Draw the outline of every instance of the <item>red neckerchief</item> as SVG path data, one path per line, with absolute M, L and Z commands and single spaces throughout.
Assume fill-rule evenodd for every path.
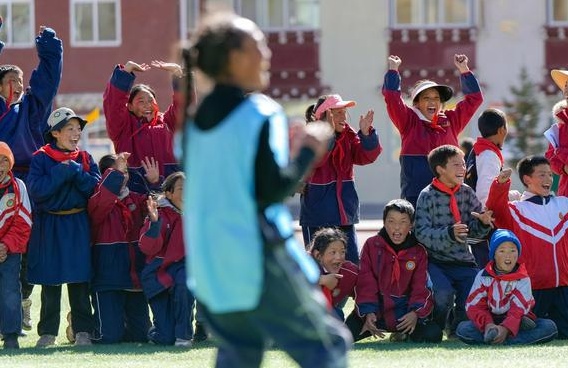
M 442 127 L 438 125 L 439 115 L 439 111 L 436 111 L 432 118 L 430 127 L 435 130 L 440 131 L 444 131 L 446 130 Z
M 498 146 L 494 144 L 494 143 L 487 139 L 479 136 L 473 146 L 473 151 L 475 152 L 476 156 L 479 156 L 483 151 L 488 150 L 489 150 L 495 153 L 498 157 L 502 167 L 504 163 L 504 160 L 501 151 Z
M 456 223 L 461 221 L 461 216 L 455 195 L 455 194 L 459 189 L 461 185 L 457 185 L 453 188 L 449 188 L 446 184 L 442 183 L 438 178 L 433 178 L 432 185 L 437 189 L 444 193 L 448 194 L 450 197 L 450 209 Z
M 37 151 L 33 154 L 35 155 L 40 152 L 42 152 L 57 162 L 61 162 L 69 160 L 77 161 L 78 158 L 81 157 L 81 162 L 83 170 L 88 172 L 90 169 L 89 159 L 88 155 L 86 151 L 81 151 L 77 149 L 71 152 L 64 152 L 56 149 L 50 144 L 48 144 L 43 146 Z
M 152 105 L 154 111 L 154 115 L 152 120 L 148 122 L 149 127 L 153 127 L 157 124 L 159 116 L 159 107 L 156 102 L 153 102 Z M 133 137 L 141 131 L 146 125 L 147 124 L 142 123 L 142 124 L 139 128 L 135 130 L 131 136 L 131 138 Z
M 14 207 L 15 211 L 8 221 L 11 223 L 13 223 L 18 215 L 21 205 L 20 192 L 19 187 L 17 183 L 14 178 L 13 173 L 10 171 L 8 175 L 10 179 L 4 184 L 0 184 L 0 189 L 7 189 L 12 185 L 14 193 L 15 200 Z M 0 240 L 4 237 L 8 231 L 12 229 L 11 225 L 9 226 L 3 226 L 3 231 L 0 235 Z M 8 194 L 8 190 L 6 190 L 4 194 Z

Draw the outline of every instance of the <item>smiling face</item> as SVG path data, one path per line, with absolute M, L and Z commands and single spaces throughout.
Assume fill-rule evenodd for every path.
M 529 191 L 537 195 L 542 196 L 546 196 L 550 195 L 551 190 L 553 181 L 553 173 L 549 164 L 541 164 L 534 167 L 532 174 L 523 176 L 523 181 Z
M 410 216 L 406 213 L 402 213 L 396 210 L 390 210 L 387 214 L 384 222 L 384 226 L 387 233 L 392 242 L 396 245 L 402 244 L 406 239 L 412 228 L 412 224 Z
M 13 71 L 5 74 L 0 84 L 0 95 L 7 101 L 10 97 L 10 90 L 12 93 L 12 103 L 19 101 L 19 100 L 23 94 L 24 89 L 23 84 L 23 77 L 22 73 Z
M 317 252 L 315 257 L 321 265 L 327 272 L 332 273 L 339 273 L 341 266 L 345 261 L 346 247 L 344 243 L 340 240 L 336 240 L 331 242 L 323 252 Z
M 183 194 L 184 180 L 183 178 L 179 178 L 175 183 L 172 191 L 166 191 L 165 194 L 166 198 L 179 210 L 183 210 Z
M 140 89 L 136 94 L 132 100 L 127 106 L 130 112 L 131 112 L 138 118 L 144 117 L 148 121 L 153 120 L 157 105 L 154 96 L 148 91 L 144 89 Z
M 466 169 L 463 153 L 460 153 L 449 158 L 445 166 L 437 166 L 436 169 L 439 175 L 439 180 L 450 188 L 452 188 L 463 183 L 465 177 Z
M 55 130 L 51 131 L 51 134 L 55 140 L 55 144 L 59 149 L 69 151 L 73 151 L 77 149 L 79 141 L 81 137 L 82 130 L 81 125 L 78 119 L 72 118 L 59 130 Z
M 336 133 L 340 133 L 344 131 L 347 123 L 346 124 L 347 108 L 336 108 L 332 109 L 326 111 L 326 119 L 332 126 L 332 127 Z
M 517 262 L 519 256 L 517 247 L 514 243 L 509 241 L 505 241 L 499 245 L 495 251 L 494 259 L 497 270 L 502 272 L 507 273 L 511 272 L 514 268 Z
M 428 120 L 432 120 L 435 115 L 439 112 L 442 106 L 441 98 L 439 92 L 436 88 L 428 88 L 419 94 L 417 102 L 416 101 L 415 106 Z

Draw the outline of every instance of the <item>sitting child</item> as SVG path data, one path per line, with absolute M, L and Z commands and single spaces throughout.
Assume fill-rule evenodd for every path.
M 420 245 L 411 231 L 414 219 L 414 209 L 409 201 L 401 199 L 395 199 L 386 204 L 383 213 L 384 226 L 378 234 L 368 239 L 362 249 L 359 278 L 356 287 L 356 301 L 358 310 L 363 320 L 353 314 L 345 321 L 356 341 L 371 335 L 383 338 L 386 331 L 396 333 L 391 335 L 391 340 L 401 341 L 409 338 L 414 342 L 440 342 L 442 338 L 442 329 L 429 319 L 433 308 L 432 292 L 428 287 L 428 256 L 424 247 Z
M 346 255 L 347 239 L 344 233 L 340 229 L 332 228 L 324 228 L 317 231 L 314 235 L 311 246 L 310 251 L 313 257 L 319 265 L 321 273 L 319 280 L 322 290 L 328 301 L 328 305 L 334 309 L 338 317 L 343 321 L 344 315 L 342 308 L 346 300 L 349 296 L 354 297 L 354 290 L 357 280 L 358 270 L 358 266 L 351 262 L 346 260 Z
M 531 290 L 531 282 L 526 270 L 524 263 L 517 263 L 522 248 L 521 243 L 514 233 L 508 230 L 498 229 L 492 236 L 490 242 L 490 261 L 483 270 L 478 273 L 466 302 L 466 310 L 469 321 L 464 321 L 459 324 L 456 333 L 460 340 L 467 344 L 530 344 L 548 342 L 557 337 L 557 328 L 554 322 L 548 319 L 537 318 L 531 311 L 535 303 Z

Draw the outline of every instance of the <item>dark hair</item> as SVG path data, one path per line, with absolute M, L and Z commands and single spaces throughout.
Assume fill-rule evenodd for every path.
M 523 180 L 523 178 L 525 175 L 529 176 L 533 174 L 535 167 L 543 164 L 550 165 L 550 163 L 546 157 L 538 155 L 533 155 L 522 158 L 518 163 L 517 168 L 518 173 L 521 181 L 525 187 L 527 186 Z
M 170 193 L 174 191 L 175 184 L 176 184 L 178 180 L 182 179 L 185 180 L 185 175 L 182 171 L 178 171 L 173 173 L 166 177 L 166 178 L 162 184 L 162 190 L 165 194 L 165 192 L 170 192 Z
M 473 148 L 473 146 L 475 142 L 473 138 L 469 137 L 464 137 L 460 142 L 460 147 L 464 153 L 465 157 L 468 157 L 469 154 Z
M 506 116 L 504 112 L 498 109 L 492 108 L 488 108 L 479 116 L 478 121 L 478 128 L 480 132 L 481 136 L 485 138 L 490 137 L 498 133 L 499 128 L 506 126 Z
M 449 159 L 457 155 L 464 155 L 460 148 L 452 145 L 442 145 L 430 151 L 428 155 L 428 162 L 431 170 L 434 176 L 438 179 L 439 175 L 436 169 L 439 166 L 445 167 Z
M 23 72 L 21 68 L 15 65 L 9 64 L 3 64 L 5 65 L 0 65 L 0 83 L 2 82 L 5 75 L 11 72 L 15 72 L 19 74 L 19 75 L 23 75 Z
M 403 214 L 407 214 L 413 223 L 415 212 L 414 208 L 410 202 L 404 199 L 395 199 L 388 202 L 385 206 L 383 212 L 383 222 L 385 222 L 388 214 L 391 211 L 396 211 Z
M 132 103 L 132 102 L 136 96 L 138 94 L 143 91 L 147 92 L 153 96 L 155 100 L 156 98 L 156 94 L 154 90 L 149 86 L 145 84 L 136 84 L 131 88 L 129 96 L 128 103 Z
M 318 99 L 316 103 L 312 104 L 306 109 L 305 114 L 305 119 L 307 123 L 312 122 L 316 120 L 315 115 L 315 113 L 317 109 L 328 97 L 328 95 L 323 95 L 318 98 Z
M 115 163 L 118 158 L 118 154 L 109 154 L 102 156 L 98 164 L 101 174 L 104 174 L 106 170 L 112 167 Z
M 340 229 L 334 228 L 322 228 L 315 233 L 310 246 L 310 253 L 315 256 L 314 252 L 317 251 L 321 254 L 323 254 L 331 243 L 337 241 L 341 241 L 346 247 L 347 241 L 346 235 Z

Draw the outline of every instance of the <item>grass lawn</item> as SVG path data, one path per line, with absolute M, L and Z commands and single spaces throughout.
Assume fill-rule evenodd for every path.
M 118 367 L 122 368 L 135 367 L 164 367 L 195 368 L 212 367 L 215 355 L 214 341 L 201 342 L 190 349 L 163 347 L 146 344 L 126 344 L 75 348 L 66 341 L 64 330 L 66 326 L 65 316 L 68 308 L 66 298 L 62 304 L 62 321 L 56 347 L 41 349 L 33 348 L 38 338 L 35 328 L 39 315 L 39 300 L 40 288 L 35 288 L 33 296 L 32 316 L 35 330 L 28 332 L 28 336 L 20 339 L 21 350 L 8 353 L 0 349 L 0 367 L 55 367 L 59 368 L 70 367 Z M 544 367 L 548 368 L 567 367 L 568 342 L 556 341 L 545 345 L 524 347 L 469 347 L 457 341 L 444 341 L 438 345 L 423 345 L 407 343 L 393 343 L 371 339 L 367 339 L 355 344 L 349 355 L 349 367 L 360 367 L 417 368 L 422 367 L 451 368 L 456 367 L 463 368 L 498 367 L 525 368 Z M 262 368 L 279 368 L 296 367 L 295 363 L 280 351 L 273 349 L 266 354 Z M 353 305 L 349 302 L 345 309 L 351 309 Z

